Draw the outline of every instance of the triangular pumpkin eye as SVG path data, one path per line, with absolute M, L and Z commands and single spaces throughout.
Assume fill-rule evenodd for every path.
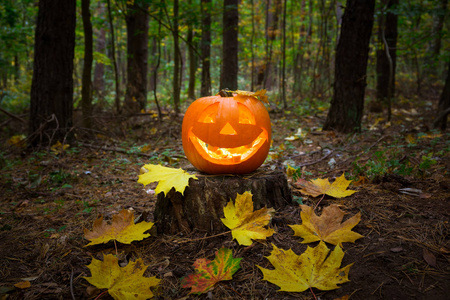
M 256 123 L 254 114 L 249 110 L 249 108 L 244 105 L 240 103 L 238 103 L 239 119 L 239 123 L 242 124 L 246 124 L 255 125 Z
M 199 117 L 198 121 L 202 123 L 216 123 L 216 117 L 218 109 L 219 103 L 214 103 L 203 110 Z

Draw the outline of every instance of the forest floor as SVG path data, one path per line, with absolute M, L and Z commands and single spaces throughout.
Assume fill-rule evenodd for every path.
M 200 232 L 172 236 L 152 233 L 148 238 L 128 244 L 117 244 L 120 263 L 142 258 L 149 267 L 145 274 L 162 280 L 154 292 L 157 299 L 315 299 L 382 299 L 450 299 L 450 131 L 444 133 L 429 131 L 434 111 L 427 105 L 412 107 L 405 106 L 394 110 L 392 122 L 388 125 L 382 114 L 364 118 L 364 131 L 359 134 L 344 135 L 318 130 L 327 115 L 323 112 L 307 117 L 299 117 L 293 112 L 271 112 L 273 137 L 271 152 L 264 167 L 285 169 L 287 164 L 301 168 L 303 179 L 327 178 L 331 181 L 345 172 L 346 177 L 354 180 L 349 189 L 358 191 L 349 197 L 337 199 L 326 195 L 315 210 L 319 216 L 324 207 L 336 202 L 350 217 L 361 211 L 362 219 L 352 230 L 364 236 L 355 242 L 343 244 L 344 256 L 342 267 L 350 264 L 349 281 L 336 290 L 322 291 L 314 288 L 300 293 L 278 292 L 278 286 L 262 280 L 262 273 L 256 266 L 273 269 L 266 258 L 272 250 L 272 243 L 285 250 L 291 249 L 299 256 L 307 247 L 288 225 L 301 224 L 299 202 L 314 207 L 321 198 L 302 195 L 289 178 L 295 202 L 276 213 L 276 221 L 271 224 L 277 233 L 248 247 L 238 245 L 229 234 L 207 239 L 193 240 L 205 236 Z M 181 117 L 177 120 L 166 117 L 160 126 L 151 113 L 122 122 L 99 115 L 97 122 L 101 129 L 95 138 L 75 143 L 63 152 L 50 150 L 28 153 L 5 143 L 8 137 L 2 136 L 0 193 L 0 299 L 94 299 L 101 292 L 90 285 L 83 277 L 91 275 L 87 267 L 93 258 L 102 259 L 102 253 L 116 253 L 114 242 L 86 247 L 83 228 L 91 229 L 94 221 L 101 213 L 107 221 L 123 209 L 132 209 L 140 220 L 151 221 L 156 198 L 137 182 L 140 168 L 147 163 L 186 168 L 191 164 L 184 158 L 181 142 Z M 225 245 L 233 251 L 233 256 L 242 258 L 241 267 L 234 275 L 232 280 L 220 282 L 205 295 L 188 295 L 189 289 L 180 287 L 180 278 L 193 272 L 193 262 L 199 258 L 213 259 L 215 251 Z M 30 282 L 30 287 L 14 287 L 21 282 Z M 284 139 L 297 133 L 298 138 L 290 141 Z M 111 299 L 109 295 L 103 294 L 100 299 Z

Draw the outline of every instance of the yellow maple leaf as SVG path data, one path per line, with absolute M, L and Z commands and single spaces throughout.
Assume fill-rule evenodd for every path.
M 348 274 L 351 264 L 341 269 L 340 266 L 345 252 L 337 245 L 328 257 L 329 250 L 324 242 L 320 242 L 315 248 L 308 247 L 304 253 L 298 256 L 290 249 L 286 251 L 278 248 L 274 245 L 270 256 L 266 257 L 274 267 L 274 270 L 265 269 L 260 266 L 256 266 L 263 272 L 263 279 L 275 284 L 280 287 L 279 291 L 296 292 L 302 292 L 309 288 L 314 287 L 321 290 L 330 290 L 339 288 L 338 284 L 341 284 L 349 281 Z
M 26 146 L 25 139 L 26 141 L 26 136 L 24 135 L 17 135 L 13 136 L 9 139 L 8 139 L 7 143 L 11 145 L 13 145 L 20 148 L 24 148 Z
M 148 267 L 144 264 L 142 259 L 138 259 L 134 262 L 130 261 L 125 267 L 120 267 L 118 264 L 118 258 L 111 254 L 108 255 L 104 256 L 102 261 L 93 258 L 91 263 L 87 266 L 91 273 L 91 277 L 82 277 L 85 279 L 91 284 L 95 286 L 99 289 L 108 289 L 108 293 L 115 299 L 122 299 L 126 300 L 131 299 L 148 299 L 153 297 L 153 294 L 150 288 L 156 286 L 161 281 L 155 277 L 142 277 Z
M 51 146 L 50 150 L 56 155 L 58 155 L 67 149 L 71 145 L 67 144 L 65 144 L 63 145 L 59 140 L 58 142 Z
M 125 209 L 113 216 L 111 224 L 109 224 L 103 220 L 103 216 L 101 216 L 94 222 L 92 231 L 84 229 L 85 238 L 91 241 L 87 246 L 104 243 L 106 243 L 112 239 L 125 244 L 129 244 L 133 241 L 143 240 L 151 235 L 143 233 L 150 229 L 155 223 L 145 221 L 135 224 L 134 221 L 134 212 Z
M 357 191 L 351 190 L 346 190 L 351 182 L 351 180 L 346 180 L 344 174 L 340 175 L 331 185 L 327 179 L 315 179 L 308 181 L 300 178 L 295 184 L 303 189 L 300 190 L 300 192 L 306 195 L 310 195 L 314 197 L 324 194 L 337 198 L 341 198 L 349 196 Z
M 350 230 L 360 222 L 361 215 L 359 212 L 355 215 L 342 223 L 343 217 L 345 214 L 335 203 L 329 206 L 324 208 L 321 216 L 320 217 L 315 214 L 312 207 L 305 205 L 300 205 L 302 209 L 301 215 L 302 225 L 288 225 L 295 231 L 294 236 L 298 236 L 304 239 L 301 243 L 309 243 L 321 240 L 330 244 L 342 246 L 342 242 L 352 242 L 364 236 Z
M 173 187 L 177 191 L 183 194 L 185 189 L 189 184 L 189 178 L 197 179 L 196 175 L 191 175 L 185 171 L 180 168 L 178 169 L 170 168 L 159 165 L 146 164 L 140 169 L 143 174 L 139 175 L 139 179 L 138 182 L 143 184 L 144 186 L 156 181 L 159 182 L 155 190 L 155 193 L 158 194 L 162 192 L 166 195 Z
M 255 92 L 244 91 L 240 90 L 233 91 L 233 93 L 235 93 L 239 95 L 254 97 L 255 98 L 266 103 L 270 103 L 268 101 L 268 96 L 264 94 L 266 94 L 266 89 L 262 89 Z
M 225 218 L 221 218 L 224 225 L 231 229 L 233 239 L 236 239 L 239 244 L 248 246 L 252 244 L 252 239 L 265 239 L 274 234 L 274 229 L 270 228 L 266 229 L 264 226 L 268 225 L 275 211 L 273 208 L 262 208 L 256 211 L 253 211 L 253 207 L 252 194 L 247 191 L 242 194 L 238 194 L 235 200 L 235 205 L 232 200 L 224 208 L 224 214 Z

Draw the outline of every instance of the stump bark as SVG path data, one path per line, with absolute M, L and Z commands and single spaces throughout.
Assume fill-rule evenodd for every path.
M 234 201 L 237 195 L 249 190 L 253 195 L 254 211 L 263 207 L 273 208 L 279 210 L 292 202 L 292 196 L 288 184 L 286 176 L 282 171 L 259 170 L 250 174 L 242 175 L 216 175 L 196 174 L 198 180 L 190 179 L 189 184 L 183 195 L 173 189 L 165 196 L 163 192 L 158 195 L 154 215 L 159 233 L 176 234 L 181 232 L 190 233 L 195 230 L 214 234 L 230 230 L 225 227 L 220 219 L 224 217 L 223 209 L 230 200 Z

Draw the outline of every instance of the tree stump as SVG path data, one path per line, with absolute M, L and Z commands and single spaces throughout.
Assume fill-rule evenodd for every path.
M 251 191 L 255 210 L 265 207 L 277 209 L 281 209 L 292 202 L 292 197 L 285 174 L 279 170 L 266 170 L 260 169 L 250 174 L 242 175 L 216 175 L 196 174 L 198 180 L 190 179 L 189 184 L 183 195 L 173 189 L 165 196 L 163 192 L 158 195 L 154 215 L 155 222 L 159 233 L 174 234 L 182 232 L 190 233 L 195 230 L 214 234 L 230 230 L 225 227 L 220 219 L 224 217 L 223 209 L 231 199 L 233 203 L 238 193 L 242 194 L 246 191 Z

